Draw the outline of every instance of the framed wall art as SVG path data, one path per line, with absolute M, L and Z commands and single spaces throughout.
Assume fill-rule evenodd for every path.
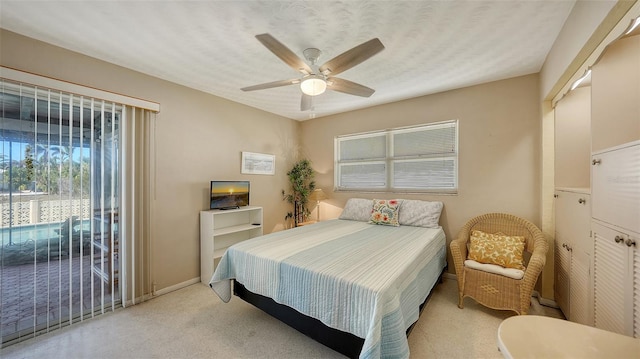
M 273 175 L 275 174 L 275 155 L 257 153 L 247 152 L 242 152 L 242 156 L 241 171 L 242 174 L 250 174 Z

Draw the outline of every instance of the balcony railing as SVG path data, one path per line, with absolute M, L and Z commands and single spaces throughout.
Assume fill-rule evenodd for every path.
M 1 215 L 0 228 L 10 227 L 33 224 L 62 222 L 68 218 L 74 216 L 83 219 L 91 219 L 90 199 L 86 198 L 71 199 L 67 198 L 53 199 L 48 195 L 36 194 L 15 196 L 10 202 L 7 194 L 0 196 L 0 211 Z

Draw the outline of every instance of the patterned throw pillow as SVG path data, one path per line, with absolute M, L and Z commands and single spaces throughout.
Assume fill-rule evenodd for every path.
M 383 200 L 373 199 L 373 207 L 369 223 L 384 225 L 395 226 L 399 226 L 398 215 L 398 209 L 403 201 L 399 200 Z
M 361 221 L 366 222 L 370 220 L 371 213 L 373 204 L 373 200 L 369 199 L 355 198 L 350 198 L 346 203 L 344 208 L 339 217 L 339 219 L 352 220 L 357 221 Z
M 478 230 L 473 230 L 471 234 L 468 259 L 474 260 L 481 263 L 495 264 L 507 268 L 514 268 L 524 270 L 523 259 L 523 253 L 525 245 L 525 238 L 522 236 L 508 236 L 501 233 L 492 234 L 483 232 Z
M 432 228 L 439 228 L 439 220 L 443 207 L 443 203 L 434 201 L 410 200 L 402 200 L 402 204 L 399 211 L 399 225 L 405 225 Z

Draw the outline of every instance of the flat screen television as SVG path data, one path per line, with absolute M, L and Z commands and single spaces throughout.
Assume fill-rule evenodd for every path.
M 250 191 L 250 181 L 211 181 L 210 188 L 210 209 L 221 209 L 219 210 L 233 209 L 249 205 Z

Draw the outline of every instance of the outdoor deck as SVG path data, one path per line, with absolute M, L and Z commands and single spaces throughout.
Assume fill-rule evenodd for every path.
M 101 312 L 103 302 L 105 311 L 110 310 L 112 305 L 110 288 L 104 287 L 98 276 L 92 276 L 90 255 L 66 259 L 46 261 L 28 264 L 1 267 L 0 276 L 0 333 L 3 342 L 10 341 L 22 336 L 32 335 L 34 331 L 34 319 L 36 328 L 41 328 L 63 326 L 71 318 L 79 320 L 81 314 L 85 317 L 93 312 L 92 308 Z M 119 299 L 118 291 L 116 287 L 114 298 Z

